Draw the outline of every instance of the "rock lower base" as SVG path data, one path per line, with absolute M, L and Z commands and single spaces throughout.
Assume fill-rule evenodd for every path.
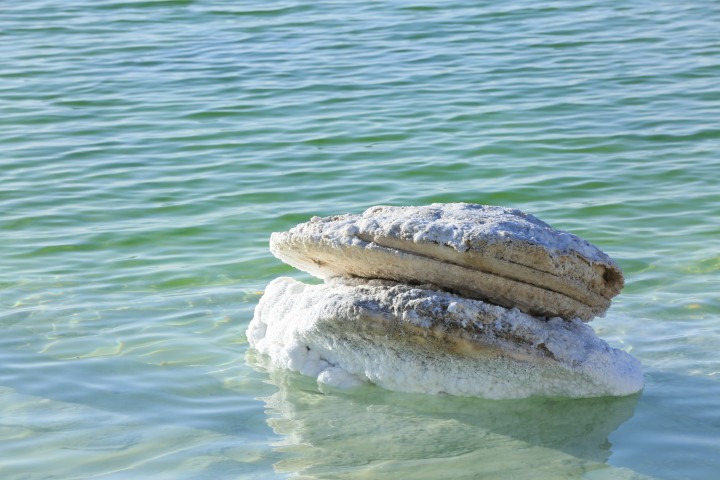
M 406 392 L 471 396 L 500 399 L 540 396 L 591 397 L 628 395 L 643 389 L 643 377 L 639 362 L 627 353 L 610 347 L 580 320 L 546 319 L 436 290 L 430 286 L 416 287 L 391 282 L 336 279 L 321 285 L 307 285 L 289 278 L 278 278 L 269 284 L 257 307 L 246 334 L 251 345 L 278 365 L 316 378 L 319 382 L 339 387 L 350 387 L 368 381 L 387 389 Z

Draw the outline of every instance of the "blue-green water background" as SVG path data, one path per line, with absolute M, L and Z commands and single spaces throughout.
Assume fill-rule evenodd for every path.
M 720 469 L 720 4 L 711 0 L 513 2 L 373 0 L 358 3 L 337 0 L 260 2 L 255 0 L 95 1 L 4 0 L 0 8 L 0 476 L 4 479 L 87 478 L 553 478 L 719 478 Z M 647 384 L 643 394 L 623 399 L 540 399 L 506 402 L 395 394 L 369 386 L 353 392 L 322 391 L 309 379 L 273 370 L 248 350 L 244 332 L 264 285 L 279 274 L 307 278 L 272 257 L 267 248 L 268 235 L 316 215 L 361 211 L 374 204 L 419 204 L 460 201 L 514 206 L 593 241 L 620 262 L 628 284 L 606 316 L 591 325 L 613 345 L 631 352 L 644 363 Z

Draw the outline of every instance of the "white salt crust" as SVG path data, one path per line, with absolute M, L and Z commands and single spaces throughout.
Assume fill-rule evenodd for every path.
M 349 387 L 369 381 L 387 389 L 408 392 L 472 396 L 499 399 L 547 396 L 587 397 L 628 395 L 639 391 L 644 384 L 640 363 L 628 353 L 610 347 L 580 320 L 540 319 L 520 312 L 424 287 L 414 287 L 390 282 L 337 279 L 322 285 L 307 285 L 288 278 L 278 278 L 269 284 L 256 309 L 246 334 L 251 346 L 269 357 L 276 365 L 317 378 L 318 382 L 340 387 Z
M 321 235 L 323 240 L 328 241 L 339 247 L 354 244 L 363 247 L 365 243 L 354 236 L 358 233 L 374 236 L 397 237 L 419 243 L 423 242 L 447 245 L 461 254 L 479 243 L 523 242 L 541 247 L 556 255 L 580 254 L 589 262 L 617 269 L 617 265 L 609 256 L 592 244 L 571 233 L 555 229 L 534 216 L 515 209 L 497 206 L 462 203 L 436 203 L 426 206 L 377 206 L 369 208 L 361 215 L 346 214 L 323 218 L 314 216 L 308 224 L 301 224 L 293 228 L 291 232 Z M 326 223 L 321 232 L 310 225 L 318 222 Z

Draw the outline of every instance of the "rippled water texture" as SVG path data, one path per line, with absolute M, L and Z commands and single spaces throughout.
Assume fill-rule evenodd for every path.
M 586 478 L 710 479 L 720 476 L 720 187 L 720 78 L 719 3 L 711 1 L 568 2 L 396 1 L 66 1 L 4 0 L 0 9 L 0 323 L 0 476 L 4 479 L 135 478 Z M 606 317 L 592 322 L 599 335 L 642 360 L 647 377 L 643 394 L 623 399 L 495 401 L 394 394 L 368 385 L 355 392 L 325 391 L 304 377 L 273 370 L 247 347 L 244 331 L 264 286 L 279 274 L 309 279 L 273 258 L 267 248 L 268 235 L 316 215 L 361 211 L 374 204 L 423 204 L 435 201 L 461 201 L 514 206 L 596 243 L 620 262 L 629 281 Z

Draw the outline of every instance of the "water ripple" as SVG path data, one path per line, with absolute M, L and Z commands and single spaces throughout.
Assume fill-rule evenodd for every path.
M 448 2 L 368 2 L 350 7 L 340 2 L 188 0 L 65 2 L 5 0 L 0 18 L 0 106 L 1 179 L 0 324 L 4 329 L 0 408 L 9 422 L 0 426 L 7 478 L 154 476 L 229 478 L 276 475 L 273 464 L 288 468 L 292 454 L 277 449 L 259 397 L 274 392 L 265 374 L 245 365 L 244 329 L 265 284 L 279 274 L 307 277 L 275 260 L 267 250 L 268 235 L 314 216 L 363 211 L 368 205 L 461 201 L 513 205 L 594 241 L 620 261 L 628 280 L 626 289 L 596 328 L 616 345 L 633 351 L 650 371 L 648 386 L 633 418 L 615 434 L 609 464 L 664 478 L 707 478 L 720 467 L 708 442 L 714 435 L 720 335 L 718 188 L 720 132 L 720 47 L 716 33 L 717 1 L 610 3 L 596 1 L 494 4 L 455 0 Z M 541 458 L 550 458 L 552 477 L 577 477 L 577 463 L 548 448 L 520 473 L 536 472 Z M 668 394 L 668 390 L 691 392 L 692 401 Z M 497 465 L 508 465 L 511 448 Z

